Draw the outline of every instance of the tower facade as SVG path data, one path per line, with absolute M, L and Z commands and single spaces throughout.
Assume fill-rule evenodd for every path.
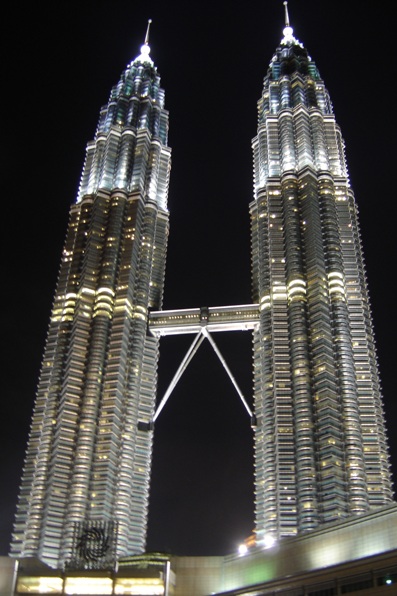
M 158 339 L 148 334 L 147 324 L 149 308 L 161 309 L 168 233 L 167 199 L 170 165 L 170 150 L 167 145 L 168 119 L 158 73 L 150 57 L 147 38 L 139 56 L 129 64 L 111 93 L 108 103 L 101 111 L 94 140 L 88 144 L 77 200 L 72 206 L 47 339 L 25 463 L 10 554 L 21 557 L 35 556 L 54 567 L 61 566 L 70 559 L 77 540 L 86 539 L 79 549 L 91 559 L 104 553 L 112 542 L 112 557 L 142 552 L 145 547 L 149 481 L 152 447 L 151 423 L 155 403 L 158 353 Z
M 101 565 L 121 557 L 141 553 L 145 548 L 153 432 L 153 424 L 165 400 L 155 412 L 159 339 L 166 333 L 194 333 L 198 335 L 180 370 L 184 370 L 202 339 L 208 339 L 217 351 L 211 333 L 226 330 L 253 330 L 254 372 L 254 405 L 243 402 L 253 421 L 255 452 L 255 527 L 257 543 L 313 530 L 327 523 L 362 514 L 393 501 L 381 395 L 355 199 L 349 181 L 342 138 L 325 85 L 307 51 L 294 36 L 286 15 L 285 34 L 271 61 L 258 105 L 258 131 L 253 141 L 255 197 L 251 204 L 253 304 L 161 312 L 168 231 L 167 199 L 171 152 L 167 145 L 168 114 L 164 107 L 164 92 L 146 40 L 139 56 L 128 65 L 101 112 L 94 140 L 88 144 L 77 200 L 72 206 L 48 334 L 25 463 L 10 554 L 17 557 L 35 556 L 54 567 L 61 567 L 78 554 L 82 564 Z
M 393 500 L 376 356 L 355 199 L 349 181 L 342 136 L 334 116 L 330 98 L 316 66 L 301 43 L 294 37 L 286 9 L 286 25 L 283 38 L 269 65 L 258 106 L 258 130 L 253 142 L 254 168 L 254 200 L 251 205 L 253 298 L 259 305 L 260 323 L 254 332 L 254 393 L 256 418 L 255 449 L 256 536 L 258 542 L 311 530 L 323 524 L 366 512 Z

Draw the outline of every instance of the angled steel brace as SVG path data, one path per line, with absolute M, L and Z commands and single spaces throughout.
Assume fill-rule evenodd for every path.
M 195 337 L 182 362 L 173 378 L 162 399 L 154 415 L 153 422 L 155 422 L 161 411 L 165 405 L 173 390 L 195 354 L 205 337 L 201 329 L 200 331 Z
M 226 362 L 211 335 L 208 331 L 205 324 L 195 337 L 192 343 L 173 378 L 156 410 L 153 420 L 155 422 L 166 403 L 179 380 L 196 353 L 204 338 L 208 339 L 211 346 L 225 369 L 237 392 L 243 404 L 251 418 L 253 425 L 255 425 L 255 419 L 252 412 L 247 403 L 237 383 Z
M 203 327 L 202 334 L 207 338 L 226 371 L 236 390 L 242 402 L 251 418 L 253 420 L 253 415 L 239 387 L 226 362 L 211 335 L 208 331 L 206 327 Z

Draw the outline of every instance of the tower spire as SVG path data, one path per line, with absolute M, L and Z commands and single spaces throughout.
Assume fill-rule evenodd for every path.
M 150 53 L 149 38 L 150 26 L 152 22 L 152 19 L 148 19 L 148 23 L 144 42 L 140 49 L 140 55 L 133 61 L 135 62 L 148 63 L 152 66 L 153 66 L 153 62 L 149 55 Z
M 283 2 L 284 6 L 285 22 L 285 26 L 283 30 L 283 36 L 284 36 L 281 43 L 285 44 L 292 43 L 297 43 L 297 40 L 294 38 L 293 33 L 293 29 L 290 25 L 290 22 L 288 10 L 288 4 L 287 0 Z
M 148 45 L 149 41 L 149 38 L 150 26 L 152 22 L 152 19 L 148 19 L 148 23 L 146 32 L 144 44 L 147 45 Z
M 288 10 L 288 2 L 286 1 L 283 2 L 285 9 L 285 25 L 286 27 L 290 27 L 290 24 Z

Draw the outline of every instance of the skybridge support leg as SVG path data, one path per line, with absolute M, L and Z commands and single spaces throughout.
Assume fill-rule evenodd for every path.
M 155 422 L 161 411 L 165 405 L 173 390 L 195 354 L 205 337 L 201 330 L 196 336 L 171 382 L 162 399 L 154 415 L 153 422 Z
M 202 332 L 203 336 L 207 338 L 226 371 L 236 390 L 243 404 L 252 420 L 253 419 L 253 415 L 238 385 L 227 364 L 211 335 L 205 327 L 203 327 Z

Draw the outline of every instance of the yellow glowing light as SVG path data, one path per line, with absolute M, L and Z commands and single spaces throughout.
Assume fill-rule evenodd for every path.
M 164 583 L 162 579 L 156 578 L 119 578 L 115 580 L 114 592 L 115 594 L 135 596 L 162 596 L 164 593 Z
M 58 594 L 62 592 L 62 586 L 63 582 L 62 578 L 58 577 L 20 577 L 18 580 L 17 589 L 18 593 L 30 593 L 49 594 L 56 593 Z
M 103 577 L 69 577 L 65 579 L 65 586 L 64 593 L 68 595 L 89 594 L 99 594 L 103 595 L 112 594 L 113 587 L 111 578 Z

